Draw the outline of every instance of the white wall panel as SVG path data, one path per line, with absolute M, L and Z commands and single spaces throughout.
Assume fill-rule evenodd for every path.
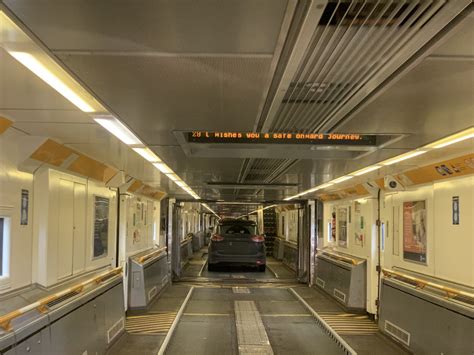
M 74 221 L 73 230 L 74 234 L 73 241 L 74 239 L 73 252 L 73 273 L 77 274 L 85 269 L 86 261 L 86 227 L 87 223 L 86 216 L 86 204 L 87 194 L 86 185 L 78 183 L 74 183 Z
M 73 240 L 74 234 L 73 230 L 74 224 L 74 182 L 67 180 L 59 179 L 59 203 L 58 216 L 57 255 L 57 262 L 56 267 L 57 279 L 59 280 L 72 275 L 73 265 Z
M 0 280 L 0 293 L 7 292 L 14 289 L 29 285 L 32 278 L 32 250 L 33 200 L 33 178 L 32 174 L 22 172 L 17 169 L 23 158 L 22 150 L 28 143 L 29 137 L 22 133 L 11 129 L 9 129 L 0 136 L 0 215 L 8 217 L 10 226 L 9 265 L 9 271 L 7 277 Z M 20 225 L 21 193 L 23 189 L 29 191 L 29 202 L 28 213 L 29 217 L 27 225 Z
M 474 287 L 474 176 L 470 176 L 447 181 L 439 182 L 434 185 L 434 221 L 435 225 L 434 236 L 434 258 L 435 262 L 434 269 L 434 275 L 438 277 L 469 285 Z M 453 220 L 452 201 L 455 196 L 459 197 L 460 211 L 459 221 L 458 225 L 453 224 Z
M 384 225 L 385 246 L 381 253 L 381 267 L 390 268 L 394 266 L 470 286 L 474 286 L 474 176 L 466 176 L 409 188 L 405 191 L 394 192 L 382 196 L 381 202 L 381 221 Z M 375 310 L 373 301 L 377 298 L 377 279 L 375 269 L 377 262 L 377 252 L 378 244 L 376 223 L 377 215 L 377 200 L 373 198 L 366 199 L 334 201 L 324 203 L 323 212 L 323 232 L 324 247 L 331 247 L 341 252 L 368 259 L 368 293 L 367 306 L 369 311 Z M 412 201 L 426 201 L 426 211 L 427 259 L 426 263 L 419 263 L 404 259 L 403 250 L 403 203 Z M 351 206 L 351 221 L 348 225 L 348 247 L 342 247 L 337 240 L 333 242 L 328 241 L 329 225 L 332 212 L 338 208 Z M 459 197 L 460 205 L 460 225 L 453 224 L 452 200 L 455 196 Z M 364 234 L 364 242 L 357 241 L 355 237 L 356 233 Z M 359 202 L 360 214 L 355 212 L 355 202 Z M 360 226 L 360 217 L 363 217 L 363 227 Z
M 35 251 L 34 256 L 35 281 L 44 286 L 50 286 L 58 282 L 60 278 L 71 276 L 67 264 L 74 271 L 73 275 L 93 270 L 109 265 L 115 265 L 116 221 L 116 193 L 101 183 L 45 167 L 41 167 L 34 175 L 35 191 L 35 202 L 34 247 Z M 102 196 L 110 199 L 108 234 L 108 245 L 107 254 L 99 258 L 93 258 L 94 218 L 94 196 Z M 60 192 L 67 186 L 68 196 L 64 197 Z
M 125 227 L 121 233 L 125 233 L 125 244 L 124 242 L 125 251 L 124 255 L 128 256 L 136 254 L 153 246 L 160 243 L 158 236 L 160 225 L 160 202 L 156 201 L 132 194 L 122 195 L 122 203 L 124 204 L 123 215 Z M 155 233 L 157 234 L 155 238 Z

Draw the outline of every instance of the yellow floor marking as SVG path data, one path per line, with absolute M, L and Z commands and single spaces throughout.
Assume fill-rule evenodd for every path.
M 312 315 L 310 314 L 261 314 L 262 317 L 312 317 Z
M 338 334 L 343 335 L 369 335 L 377 333 L 379 331 L 376 323 L 374 322 L 366 315 L 348 313 L 332 312 L 317 312 Z
M 171 326 L 176 316 L 176 312 L 159 312 L 155 313 L 150 313 L 142 315 L 133 316 L 127 317 L 126 321 L 125 328 L 128 333 L 135 334 L 156 334 L 167 333 Z
M 183 316 L 230 316 L 230 314 L 222 313 L 183 313 Z

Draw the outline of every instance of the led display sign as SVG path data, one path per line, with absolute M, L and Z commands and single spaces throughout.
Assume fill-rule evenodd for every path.
M 376 135 L 349 134 L 331 133 L 327 134 L 315 133 L 268 133 L 246 132 L 221 132 L 199 131 L 187 132 L 188 143 L 227 143 L 266 144 L 296 144 L 319 145 L 348 145 L 371 146 L 376 145 Z

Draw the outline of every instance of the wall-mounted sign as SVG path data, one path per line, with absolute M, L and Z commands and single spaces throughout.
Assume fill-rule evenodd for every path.
M 459 200 L 459 196 L 453 196 L 452 199 L 452 221 L 453 225 L 459 225 L 460 223 L 460 212 L 459 207 L 460 209 Z
M 403 203 L 403 255 L 405 260 L 417 262 L 426 264 L 427 260 L 427 236 L 426 209 L 426 205 L 425 201 L 412 201 Z
M 337 214 L 338 223 L 337 227 L 338 233 L 338 242 L 339 246 L 346 247 L 347 247 L 347 235 L 348 231 L 347 216 L 347 208 L 343 207 L 338 209 Z
M 376 146 L 376 135 L 349 134 L 329 133 L 331 134 L 309 133 L 269 133 L 247 132 L 220 132 L 198 131 L 186 132 L 188 142 L 193 143 L 235 143 L 258 144 L 296 144 L 319 145 L 345 145 L 368 146 Z
M 21 193 L 21 208 L 20 225 L 28 225 L 28 219 L 29 199 L 29 191 L 22 188 Z

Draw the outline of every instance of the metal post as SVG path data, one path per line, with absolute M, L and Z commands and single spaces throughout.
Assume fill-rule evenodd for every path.
M 313 284 L 315 269 L 315 255 L 317 246 L 316 233 L 316 222 L 315 224 L 316 218 L 316 204 L 314 200 L 308 200 L 309 214 L 309 226 L 310 246 L 309 244 L 310 250 L 309 273 L 309 278 L 308 283 L 311 287 Z

